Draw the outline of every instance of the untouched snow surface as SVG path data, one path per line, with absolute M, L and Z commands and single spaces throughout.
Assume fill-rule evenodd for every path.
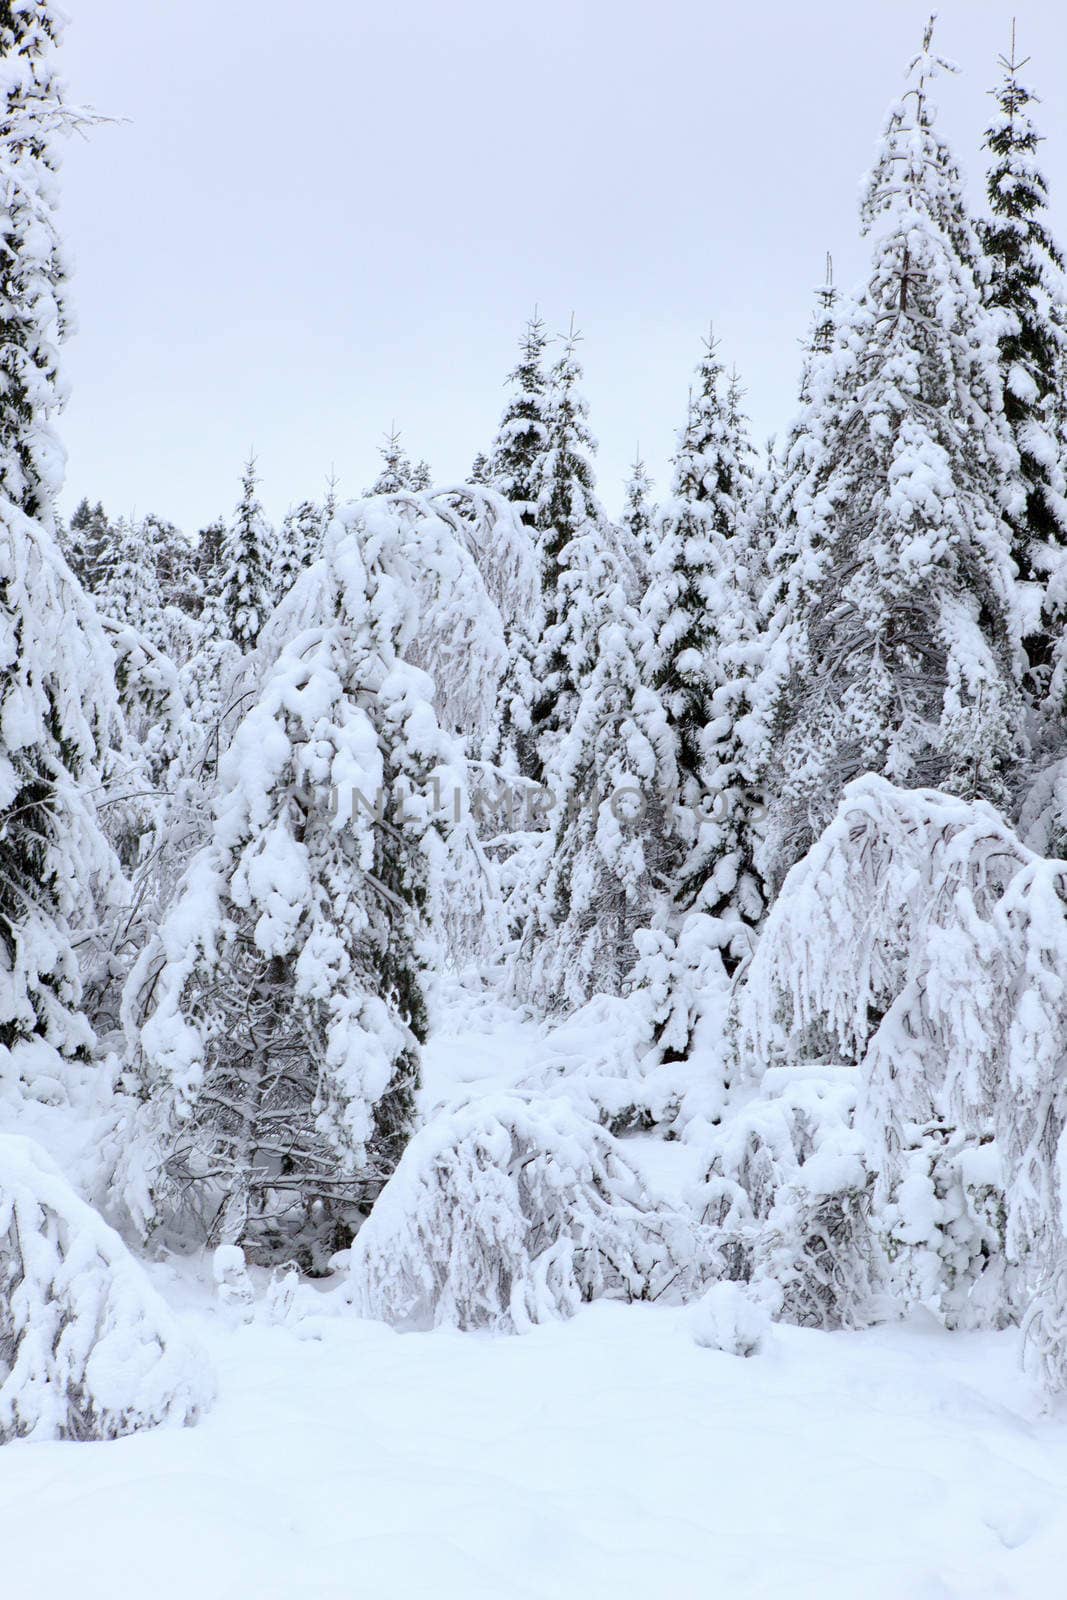
M 186 1313 L 209 1345 L 219 1373 L 219 1401 L 196 1429 L 163 1429 L 106 1444 L 13 1444 L 0 1451 L 0 1535 L 4 1551 L 3 1593 L 22 1600 L 112 1600 L 119 1595 L 165 1600 L 484 1600 L 706 1600 L 710 1597 L 866 1600 L 1034 1600 L 1061 1593 L 1067 1558 L 1067 1430 L 1040 1415 L 1015 1368 L 1015 1335 L 947 1335 L 928 1321 L 860 1334 L 822 1334 L 778 1326 L 751 1360 L 697 1346 L 689 1310 L 604 1304 L 521 1337 L 397 1333 L 347 1315 L 235 1328 L 203 1301 Z M 171 1297 L 190 1301 L 189 1285 L 171 1274 Z

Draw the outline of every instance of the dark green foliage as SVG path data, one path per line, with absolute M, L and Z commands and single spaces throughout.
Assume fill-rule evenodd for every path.
M 1004 506 L 1012 537 L 1012 556 L 1024 581 L 1046 581 L 1055 562 L 1055 552 L 1067 545 L 1063 436 L 1065 415 L 1063 388 L 1067 365 L 1067 324 L 1061 275 L 1064 261 L 1047 225 L 1048 188 L 1036 160 L 1040 139 L 1028 110 L 1038 99 L 1017 77 L 1025 63 L 1015 60 L 1013 27 L 1012 54 L 1001 59 L 1004 76 L 994 95 L 998 110 L 984 140 L 992 159 L 986 183 L 991 217 L 980 225 L 980 238 L 990 266 L 986 303 L 1006 314 L 1000 349 L 1004 410 L 1019 456 L 1019 468 Z M 1026 639 L 1033 691 L 1042 694 L 1054 641 L 1066 621 L 1061 600 L 1045 608 L 1040 628 Z

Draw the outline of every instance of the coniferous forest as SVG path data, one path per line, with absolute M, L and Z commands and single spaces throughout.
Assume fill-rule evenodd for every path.
M 229 1341 L 289 1340 L 271 1360 L 316 1371 L 310 1352 L 384 1324 L 452 1352 L 430 1329 L 531 1336 L 545 1323 L 599 1327 L 588 1301 L 623 1303 L 630 1328 L 681 1328 L 712 1384 L 781 1384 L 785 1360 L 854 1361 L 920 1338 L 949 1371 L 985 1349 L 1067 1480 L 1067 1044 L 1067 293 L 1042 165 L 1039 70 L 1054 91 L 1057 64 L 1000 59 L 986 128 L 959 154 L 943 141 L 934 103 L 953 89 L 931 22 L 886 117 L 859 208 L 868 266 L 851 293 L 826 276 L 802 347 L 792 419 L 767 452 L 753 444 L 745 411 L 744 356 L 707 335 L 678 408 L 671 480 L 657 489 L 638 458 L 615 516 L 599 498 L 582 363 L 596 347 L 532 314 L 521 328 L 499 424 L 462 483 L 439 483 L 393 428 L 365 493 L 296 498 L 278 527 L 263 512 L 255 455 L 234 466 L 234 509 L 199 531 L 113 512 L 89 496 L 60 518 L 62 346 L 70 315 L 57 174 L 64 136 L 92 125 L 59 77 L 63 19 L 51 0 L 0 0 L 0 584 L 0 1439 L 98 1441 L 223 1415 Z M 671 1568 L 621 1585 L 393 1579 L 352 1559 L 351 1592 L 471 1594 L 696 1594 Z M 997 1559 L 1044 1529 L 1049 1574 L 1062 1565 L 1067 1525 L 1008 1485 Z M 850 1580 L 823 1567 L 819 1594 L 920 1594 L 897 1573 L 879 1590 L 853 1566 Z M 481 1338 L 448 1359 L 491 1370 L 502 1344 Z M 959 158 L 985 172 L 984 207 L 969 207 Z M 997 1594 L 1055 1594 L 1035 1566 Z M 994 1593 L 944 1567 L 939 1595 Z M 736 1578 L 721 1593 L 808 1593 Z M 206 1595 L 266 1593 L 238 1576 Z M 353 1383 L 373 1349 L 343 1347 Z M 672 1366 L 675 1348 L 651 1344 L 642 1361 Z M 343 1445 L 376 1461 L 373 1438 Z

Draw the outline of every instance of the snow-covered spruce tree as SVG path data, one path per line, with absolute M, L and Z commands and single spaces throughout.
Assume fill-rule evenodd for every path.
M 98 608 L 104 616 L 119 624 L 128 625 L 158 646 L 163 646 L 165 634 L 162 597 L 159 590 L 148 525 L 132 518 L 120 517 L 110 527 L 108 548 L 96 594 Z
M 375 807 L 396 777 L 390 734 L 405 735 L 403 707 L 412 687 L 395 667 L 395 641 L 386 635 L 385 670 L 374 662 L 373 604 L 377 577 L 349 570 L 333 578 L 335 617 L 283 650 L 220 762 L 218 816 L 211 841 L 195 861 L 131 985 L 131 1005 L 146 1097 L 146 1121 L 162 1161 L 148 1194 L 133 1197 L 144 1221 L 190 1213 L 207 1239 L 250 1244 L 261 1255 L 336 1248 L 395 1162 L 406 1137 L 425 1021 L 415 941 L 426 887 L 412 843 L 390 818 L 377 828 L 358 797 Z
M 338 496 L 337 492 L 340 479 L 332 466 L 325 483 L 325 493 L 322 504 L 322 519 L 321 526 L 324 534 L 334 519 L 338 508 Z M 315 555 L 321 552 L 322 537 L 315 546 Z
M 554 597 L 567 543 L 587 529 L 596 528 L 600 544 L 616 563 L 629 599 L 636 599 L 643 583 L 641 554 L 631 543 L 626 525 L 613 525 L 596 496 L 593 458 L 598 446 L 588 427 L 588 405 L 581 391 L 583 372 L 577 356 L 581 335 L 572 322 L 561 353 L 549 372 L 545 401 L 546 442 L 537 467 L 537 497 L 534 520 L 548 623 L 559 613 Z M 555 698 L 549 690 L 548 703 Z
M 656 509 L 651 502 L 652 481 L 638 449 L 631 470 L 631 474 L 625 485 L 625 501 L 621 522 L 633 549 L 640 554 L 646 577 L 656 545 L 655 531 Z
M 152 557 L 157 587 L 164 607 L 176 607 L 194 614 L 198 609 L 200 594 L 197 578 L 198 552 L 191 540 L 172 522 L 156 513 L 148 513 L 143 519 L 145 534 Z
M 677 454 L 671 498 L 660 511 L 647 591 L 641 607 L 648 634 L 643 668 L 667 715 L 672 754 L 660 782 L 673 793 L 673 817 L 667 809 L 674 900 L 681 911 L 695 907 L 721 919 L 727 960 L 741 960 L 763 908 L 762 887 L 753 866 L 755 801 L 750 790 L 746 755 L 747 677 L 754 627 L 743 558 L 745 507 L 751 484 L 750 451 L 736 392 L 724 395 L 714 341 L 708 338 Z
M 836 337 L 839 293 L 833 282 L 832 258 L 827 254 L 825 279 L 816 289 L 809 331 L 802 343 L 803 354 L 798 394 L 798 408 L 779 453 L 770 442 L 763 472 L 754 486 L 749 523 L 750 566 L 761 634 L 766 649 L 781 634 L 792 619 L 791 582 L 798 576 L 795 565 L 811 554 L 810 506 L 800 492 L 802 485 L 824 468 L 828 440 L 844 403 L 844 363 L 832 360 Z
M 428 462 L 424 459 L 420 459 L 412 468 L 411 472 L 410 487 L 413 492 L 421 493 L 430 489 L 432 482 L 432 473 Z
M 155 589 L 161 607 L 160 642 L 162 648 L 179 668 L 185 667 L 195 653 L 200 640 L 198 621 L 205 598 L 199 575 L 199 551 L 174 523 L 151 512 L 144 519 L 145 536 L 154 559 Z
M 272 607 L 271 576 L 274 536 L 256 495 L 255 457 L 249 455 L 242 479 L 242 493 L 224 537 L 220 554 L 220 579 L 228 636 L 242 652 L 247 653 L 255 647 L 261 628 Z
M 807 405 L 812 397 L 812 381 L 814 370 L 820 358 L 832 350 L 835 338 L 839 292 L 834 283 L 832 256 L 827 252 L 824 278 L 815 291 L 816 303 L 811 315 L 811 323 L 808 335 L 803 344 L 803 357 L 799 393 L 801 405 Z
M 728 583 L 727 600 L 737 615 L 726 614 L 716 626 L 717 682 L 711 701 L 712 720 L 707 729 L 705 751 L 708 779 L 696 850 L 697 907 L 723 924 L 723 959 L 731 974 L 748 955 L 770 897 L 760 864 L 765 798 L 759 776 L 753 711 L 765 647 L 758 628 L 758 605 L 763 583 L 762 558 L 757 532 L 756 475 L 737 368 L 730 373 L 725 396 L 725 430 L 719 454 L 716 494 L 717 518 L 730 560 L 723 574 Z
M 208 588 L 205 593 L 197 623 L 197 634 L 191 655 L 181 668 L 182 692 L 197 730 L 200 749 L 199 765 L 204 774 L 215 772 L 220 751 L 231 729 L 224 730 L 223 723 L 233 708 L 231 692 L 238 676 L 242 655 L 230 634 L 224 592 Z
M 188 770 L 190 745 L 199 744 L 199 732 L 186 701 L 178 669 L 169 657 L 134 627 L 106 617 L 103 626 L 114 655 L 116 679 L 124 736 L 113 762 L 113 768 L 125 767 L 124 779 L 113 778 L 112 788 L 130 789 L 133 801 L 154 800 L 165 790 L 173 768 Z M 112 795 L 109 811 L 123 812 L 124 795 Z M 125 866 L 131 865 L 133 858 L 120 851 Z M 141 826 L 134 825 L 133 848 Z M 145 811 L 137 805 L 134 815 L 143 817 Z
M 56 349 L 66 330 L 65 263 L 55 223 L 57 136 L 79 119 L 65 108 L 50 53 L 61 32 L 60 13 L 45 3 L 0 7 L 0 322 L 0 763 L 0 1044 L 10 1046 L 36 1035 L 66 1054 L 84 1054 L 92 1040 L 81 1010 L 76 945 L 80 931 L 96 923 L 96 897 L 114 881 L 117 865 L 96 817 L 101 759 L 111 740 L 117 716 L 111 656 L 92 605 L 68 569 L 55 540 L 54 502 L 63 455 L 50 420 L 63 398 Z
M 84 558 L 86 536 L 92 521 L 92 507 L 87 496 L 83 496 L 71 515 L 69 522 L 65 527 L 57 517 L 57 528 L 64 554 L 71 568 L 84 584 L 80 564 Z
M 536 693 L 532 721 L 541 769 L 551 764 L 561 734 L 571 726 L 585 676 L 592 666 L 599 618 L 594 619 L 595 607 L 617 579 L 616 564 L 605 537 L 606 518 L 596 496 L 591 456 L 597 447 L 587 425 L 588 405 L 580 391 L 582 372 L 577 356 L 578 335 L 573 329 L 551 371 L 546 399 L 548 436 L 541 460 L 536 509 L 536 537 L 544 607 L 544 627 L 534 663 Z
M 0 1439 L 109 1439 L 164 1423 L 193 1423 L 214 1395 L 212 1378 L 204 1354 L 189 1341 L 117 1234 L 73 1191 L 42 1150 L 27 1138 L 0 1135 Z
M 999 60 L 1004 74 L 995 94 L 997 111 L 984 139 L 991 158 L 986 187 L 991 216 L 979 224 L 980 238 L 989 261 L 986 302 L 1004 316 L 999 343 L 1004 412 L 1018 452 L 1019 468 L 1004 489 L 1004 509 L 1012 534 L 1012 554 L 1024 584 L 1037 583 L 1047 602 L 1028 608 L 1025 639 L 1035 694 L 1040 697 L 1046 689 L 1052 654 L 1067 620 L 1067 482 L 1065 478 L 1064 384 L 1067 379 L 1067 320 L 1062 257 L 1046 225 L 1048 187 L 1037 162 L 1038 135 L 1028 109 L 1038 98 L 1018 77 L 1026 62 L 1016 61 L 1013 24 L 1011 54 Z M 1067 707 L 1067 696 L 1061 684 L 1057 691 L 1060 715 Z
M 500 425 L 488 456 L 487 481 L 517 507 L 525 524 L 533 528 L 541 482 L 541 463 L 548 446 L 549 426 L 548 382 L 544 367 L 545 353 L 549 342 L 542 319 L 535 313 L 523 329 L 518 363 L 508 378 L 508 395 Z
M 789 565 L 787 621 L 769 651 L 761 692 L 767 788 L 774 794 L 767 867 L 777 882 L 828 818 L 844 784 L 859 771 L 878 770 L 905 784 L 930 784 L 1004 803 L 1022 747 L 1019 634 L 1009 536 L 999 502 L 999 485 L 1017 470 L 1017 454 L 1004 418 L 996 339 L 1000 319 L 983 306 L 978 276 L 982 257 L 964 207 L 959 171 L 935 128 L 927 87 L 942 63 L 931 54 L 929 29 L 905 98 L 892 107 L 863 205 L 864 228 L 875 238 L 872 271 L 858 302 L 842 312 L 834 349 L 811 373 L 811 410 L 819 413 L 810 468 L 796 487 L 792 516 L 801 542 Z
M 639 617 L 626 601 L 616 570 L 607 566 L 603 595 L 583 590 L 592 637 L 590 662 L 580 669 L 581 687 L 572 724 L 563 732 L 545 777 L 555 803 L 554 820 L 532 888 L 531 904 L 516 957 L 515 976 L 518 990 L 542 1012 L 578 1007 L 596 993 L 619 994 L 638 957 L 634 934 L 649 925 L 664 899 L 661 865 L 663 818 L 657 787 L 661 765 L 671 756 L 668 729 L 659 699 L 642 681 L 640 662 L 642 629 Z M 595 574 L 579 568 L 588 583 Z
M 321 555 L 325 530 L 336 511 L 336 505 L 328 514 L 325 507 L 310 500 L 303 500 L 288 514 L 291 521 L 291 539 L 299 570 L 309 565 Z
M 72 571 L 84 588 L 94 593 L 98 585 L 109 540 L 108 520 L 101 502 L 93 508 L 84 496 L 71 516 L 69 526 L 60 540 L 64 555 Z
M 724 608 L 719 592 L 727 556 L 725 540 L 737 525 L 734 505 L 712 507 L 712 497 L 717 489 L 718 446 L 724 433 L 720 386 L 722 371 L 710 336 L 698 370 L 699 392 L 690 392 L 687 421 L 678 441 L 670 501 L 660 510 L 648 588 L 641 608 L 650 630 L 648 673 L 663 696 L 677 744 L 677 765 L 684 790 L 679 799 L 694 810 L 706 774 L 701 738 L 710 718 L 710 702 L 716 665 L 711 659 L 713 618 Z M 727 526 L 713 516 L 716 509 L 726 512 Z
M 507 400 L 495 440 L 481 470 L 484 479 L 515 507 L 528 534 L 532 552 L 542 463 L 548 444 L 548 385 L 543 363 L 548 342 L 543 321 L 535 314 L 523 330 L 518 364 L 509 376 Z M 487 742 L 486 755 L 506 771 L 534 780 L 541 772 L 531 720 L 537 694 L 535 662 L 542 626 L 540 594 L 528 615 L 519 617 L 508 635 L 508 667 L 501 683 L 495 728 Z M 477 461 L 472 472 L 472 482 L 479 482 Z
M 743 407 L 745 392 L 736 365 L 727 376 L 724 401 L 725 432 L 716 492 L 725 500 L 728 495 L 733 521 L 730 538 L 739 580 L 745 588 L 750 606 L 756 591 L 750 577 L 751 551 L 752 502 L 758 474 L 757 455 L 751 441 L 748 419 Z
M 751 598 L 753 623 L 759 637 L 762 651 L 766 649 L 768 638 L 764 618 L 774 618 L 775 606 L 772 588 L 775 581 L 775 564 L 781 540 L 780 505 L 782 495 L 783 467 L 776 451 L 776 440 L 772 437 L 766 442 L 762 461 L 754 469 L 747 507 L 745 544 L 746 558 L 746 590 Z
M 420 655 L 435 669 L 434 645 L 458 629 L 464 604 L 481 615 L 493 610 L 469 554 L 422 500 L 404 497 L 355 503 L 336 518 L 323 559 L 303 574 L 266 628 L 257 651 L 263 680 L 219 765 L 214 827 L 127 985 L 127 1028 L 145 1103 L 124 1164 L 126 1204 L 142 1226 L 190 1224 L 209 1238 L 248 1243 L 262 1257 L 300 1253 L 312 1263 L 338 1246 L 369 1206 L 408 1138 L 425 1016 L 420 979 L 434 876 L 445 871 L 455 794 L 465 794 L 464 764 L 433 710 L 435 682 L 412 661 Z M 466 679 L 477 678 L 489 703 L 504 653 L 498 627 L 480 642 L 464 627 Z M 440 683 L 448 682 L 448 657 L 442 652 Z
M 298 507 L 290 509 L 283 519 L 275 542 L 270 580 L 272 600 L 275 605 L 288 593 L 296 579 L 307 563 L 310 551 L 313 547 L 314 530 L 321 515 L 311 502 L 302 502 Z
M 201 596 L 196 618 L 196 634 L 190 657 L 182 666 L 182 691 L 200 735 L 205 770 L 214 771 L 219 751 L 220 721 L 227 705 L 227 691 L 239 664 L 241 653 L 231 635 L 224 576 L 228 530 L 225 521 L 218 520 L 201 529 L 196 552 L 196 582 Z
M 364 498 L 396 494 L 413 488 L 414 470 L 407 453 L 401 442 L 401 434 L 394 426 L 386 436 L 378 450 L 383 462 L 375 482 L 364 492 Z
M 196 574 L 201 591 L 205 596 L 213 592 L 220 592 L 223 556 L 227 533 L 226 519 L 219 518 L 200 530 L 196 548 Z
M 581 391 L 583 373 L 578 357 L 579 332 L 572 325 L 560 355 L 549 372 L 544 400 L 546 437 L 537 466 L 535 518 L 541 562 L 543 587 L 550 594 L 558 576 L 562 551 L 576 533 L 600 522 L 603 513 L 595 494 L 595 477 L 592 462 L 597 446 L 588 426 L 588 404 Z

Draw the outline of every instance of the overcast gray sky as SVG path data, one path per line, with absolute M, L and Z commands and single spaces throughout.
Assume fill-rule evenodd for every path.
M 74 392 L 61 424 L 69 455 L 67 509 L 85 492 L 116 512 L 158 511 L 192 531 L 234 505 L 242 459 L 254 444 L 270 512 L 320 490 L 333 462 L 342 493 L 357 494 L 377 471 L 376 447 L 394 419 L 412 456 L 427 456 L 439 481 L 461 477 L 494 432 L 520 326 L 536 302 L 554 330 L 579 322 L 602 496 L 613 509 L 637 441 L 661 484 L 704 331 L 713 319 L 724 360 L 740 368 L 757 438 L 781 429 L 792 411 L 799 345 L 828 248 L 845 286 L 864 270 L 856 217 L 859 187 L 884 111 L 920 38 L 928 7 L 908 0 L 540 0 L 236 1 L 194 7 L 178 0 L 63 0 L 71 18 L 63 59 L 72 97 L 126 121 L 73 143 L 65 153 L 63 227 L 74 254 L 78 331 L 65 356 Z M 936 42 L 964 71 L 937 86 L 943 122 L 978 196 L 982 170 L 980 139 L 1013 13 L 1038 93 L 1055 228 L 1067 238 L 1067 8 L 1058 0 L 951 0 L 940 6 Z

